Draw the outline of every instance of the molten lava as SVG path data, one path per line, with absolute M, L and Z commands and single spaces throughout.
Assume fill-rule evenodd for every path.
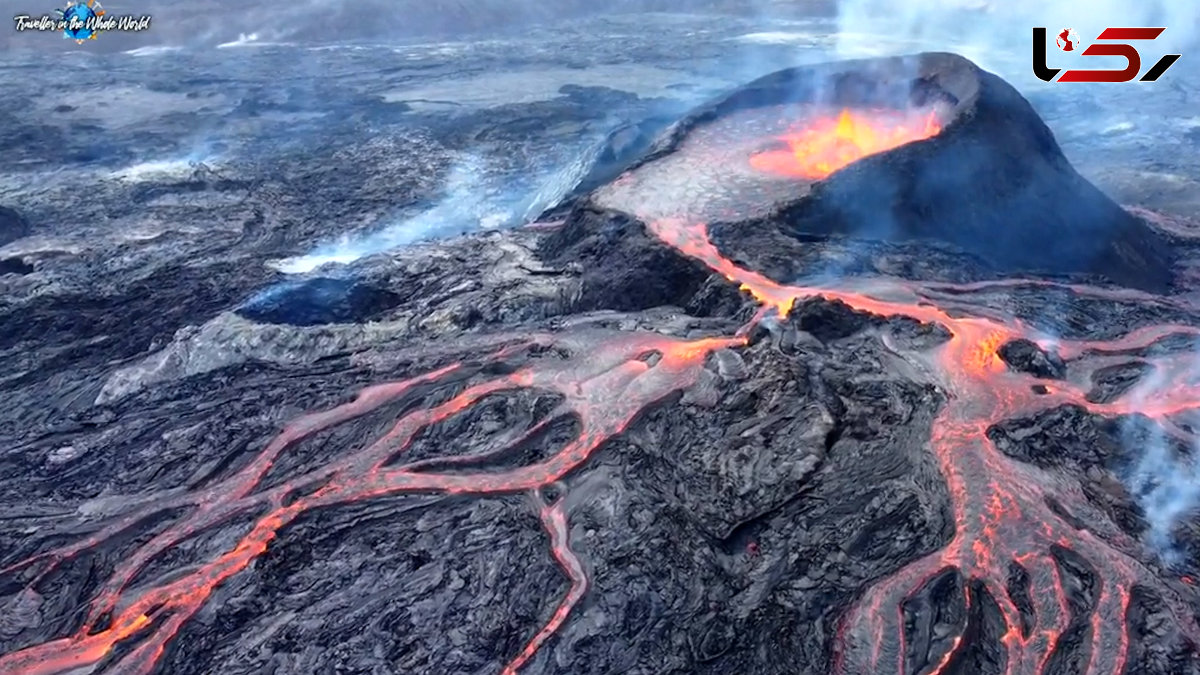
M 878 110 L 853 110 L 846 108 L 835 117 L 822 117 L 784 135 L 781 139 L 788 148 L 767 150 L 751 155 L 750 165 L 758 170 L 790 177 L 818 180 L 866 156 L 890 150 L 905 144 L 930 138 L 941 131 L 941 124 L 935 111 L 919 113 Z
M 119 562 L 92 599 L 80 630 L 0 657 L 0 673 L 29 675 L 73 672 L 115 657 L 112 667 L 123 673 L 149 673 L 169 642 L 224 581 L 241 572 L 266 551 L 280 531 L 310 510 L 394 494 L 433 493 L 482 496 L 526 492 L 535 497 L 552 554 L 570 582 L 567 593 L 501 672 L 514 675 L 555 635 L 588 590 L 587 570 L 571 549 L 565 501 L 546 502 L 541 491 L 584 464 L 597 449 L 622 432 L 642 411 L 699 382 L 711 351 L 746 346 L 747 326 L 733 336 L 685 339 L 644 332 L 572 332 L 532 336 L 483 360 L 497 363 L 536 345 L 557 347 L 520 368 L 473 383 L 442 404 L 408 411 L 376 442 L 271 488 L 261 485 L 273 462 L 302 439 L 365 414 L 466 369 L 456 363 L 403 381 L 369 387 L 350 403 L 295 419 L 245 466 L 216 484 L 186 493 L 168 492 L 148 506 L 136 507 L 90 535 L 0 571 L 9 575 L 40 567 L 23 581 L 32 590 L 58 565 L 154 516 L 186 512 Z M 1143 357 L 1166 374 L 1152 391 L 1139 391 L 1136 402 L 1091 403 L 1080 386 L 1062 381 L 1037 393 L 1033 376 L 1006 370 L 995 351 L 1014 337 L 1042 338 L 1014 320 L 964 316 L 955 307 L 933 305 L 931 290 L 914 285 L 906 290 L 925 301 L 885 301 L 856 292 L 784 285 L 732 263 L 709 241 L 705 225 L 681 220 L 655 220 L 649 227 L 662 241 L 742 287 L 762 305 L 751 325 L 770 312 L 786 315 L 797 299 L 819 296 L 883 316 L 899 315 L 946 326 L 952 337 L 925 357 L 939 373 L 949 401 L 934 420 L 930 448 L 949 487 L 955 531 L 948 545 L 875 582 L 843 616 L 835 645 L 835 670 L 846 674 L 963 672 L 954 662 L 968 640 L 966 627 L 934 644 L 927 631 L 919 646 L 903 610 L 909 598 L 949 568 L 962 574 L 961 599 L 968 606 L 978 599 L 972 588 L 987 592 L 999 608 L 1006 630 L 1000 641 L 1009 675 L 1042 675 L 1074 620 L 1085 622 L 1082 673 L 1097 675 L 1124 672 L 1129 660 L 1128 616 L 1134 586 L 1155 587 L 1184 635 L 1200 644 L 1200 629 L 1183 601 L 1137 558 L 1137 544 L 1094 513 L 1078 484 L 1004 455 L 991 443 L 986 430 L 1004 419 L 1070 404 L 1104 415 L 1142 414 L 1158 419 L 1200 406 L 1200 385 L 1188 377 L 1182 356 Z M 564 398 L 559 408 L 509 444 L 486 453 L 397 466 L 391 463 L 424 428 L 462 413 L 492 394 L 519 388 L 555 392 Z M 262 514 L 248 533 L 221 555 L 156 584 L 130 585 L 141 569 L 182 540 L 256 511 Z M 551 421 L 570 415 L 578 420 L 579 434 L 548 458 L 513 470 L 468 472 L 465 467 L 519 447 Z M 1162 326 L 1134 332 L 1120 340 L 1059 343 L 1061 353 L 1084 364 L 1138 359 L 1123 354 L 1176 333 L 1198 334 L 1194 327 Z M 1087 560 L 1097 575 L 1095 596 L 1084 617 L 1074 617 L 1058 555 L 1067 550 Z M 1028 578 L 1027 603 L 1013 598 L 1008 582 L 1015 566 Z M 1088 530 L 1070 513 L 1092 513 Z

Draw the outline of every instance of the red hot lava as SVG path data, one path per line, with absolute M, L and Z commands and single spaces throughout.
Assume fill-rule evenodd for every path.
M 781 138 L 788 148 L 767 150 L 750 156 L 750 165 L 756 169 L 785 176 L 819 180 L 866 156 L 890 150 L 910 142 L 924 140 L 937 134 L 942 128 L 936 111 L 904 112 L 885 110 L 853 110 L 845 107 L 835 116 L 823 116 L 807 121 L 804 126 L 789 132 Z
M 956 568 L 968 580 L 981 583 L 1001 608 L 1005 622 L 1006 674 L 1043 674 L 1060 637 L 1072 618 L 1053 548 L 1072 549 L 1090 561 L 1102 582 L 1090 619 L 1090 646 L 1085 674 L 1123 673 L 1128 657 L 1127 611 L 1134 583 L 1152 583 L 1156 577 L 1131 554 L 1137 546 L 1114 527 L 1099 534 L 1077 528 L 1047 504 L 1050 496 L 1069 512 L 1093 512 L 1078 486 L 1001 454 L 987 436 L 987 429 L 1000 421 L 1067 404 L 1081 405 L 1098 414 L 1113 415 L 1140 413 L 1163 421 L 1170 414 L 1200 407 L 1200 387 L 1186 378 L 1186 357 L 1162 357 L 1156 364 L 1174 376 L 1138 405 L 1089 403 L 1080 387 L 1058 384 L 1046 394 L 1035 394 L 1033 377 L 1008 371 L 996 350 L 1011 339 L 1038 336 L 1014 321 L 951 316 L 938 306 L 883 301 L 855 293 L 783 285 L 737 266 L 722 256 L 707 238 L 705 225 L 660 220 L 650 227 L 664 242 L 701 261 L 757 298 L 767 308 L 786 314 L 797 299 L 817 297 L 841 301 L 857 309 L 885 316 L 903 316 L 948 327 L 953 337 L 932 355 L 951 397 L 933 424 L 931 446 L 950 489 L 956 530 L 948 547 L 913 563 L 873 585 L 844 618 L 838 634 L 837 671 L 845 674 L 907 672 L 903 603 L 927 582 L 949 568 Z M 1188 326 L 1157 326 L 1111 342 L 1065 342 L 1062 351 L 1072 356 L 1087 351 L 1117 351 L 1146 346 L 1170 334 L 1198 332 Z M 1022 566 L 1030 579 L 1033 615 L 1028 622 L 1007 589 L 1011 564 Z M 1191 614 L 1178 598 L 1165 598 L 1189 639 L 1200 642 L 1200 633 Z M 950 642 L 930 675 L 947 671 L 962 645 L 961 634 Z M 972 598 L 962 585 L 963 600 L 969 608 Z M 1087 287 L 1071 287 L 1081 295 L 1090 292 Z
M 96 665 L 119 643 L 132 645 L 115 664 L 124 672 L 151 672 L 168 643 L 219 584 L 242 571 L 268 548 L 280 530 L 311 509 L 401 493 L 440 493 L 483 496 L 526 491 L 536 496 L 553 555 L 571 582 L 567 594 L 502 673 L 515 675 L 564 623 L 589 586 L 582 564 L 571 550 L 563 501 L 544 502 L 540 492 L 583 464 L 596 449 L 621 432 L 641 411 L 697 381 L 710 351 L 746 345 L 745 329 L 732 337 L 685 340 L 648 333 L 597 333 L 538 336 L 492 355 L 497 361 L 533 344 L 554 344 L 570 355 L 562 361 L 544 357 L 515 372 L 472 385 L 445 403 L 405 414 L 377 442 L 279 486 L 259 490 L 263 478 L 278 456 L 303 438 L 369 412 L 408 393 L 415 385 L 435 382 L 463 366 L 451 365 L 411 379 L 367 388 L 352 402 L 293 420 L 246 468 L 212 487 L 162 500 L 117 520 L 88 538 L 10 567 L 7 572 L 41 565 L 32 588 L 56 565 L 128 529 L 150 515 L 186 506 L 192 510 L 120 563 L 93 600 L 83 626 L 77 633 L 0 657 L 0 674 L 56 674 Z M 1180 377 L 1145 397 L 1145 406 L 1088 403 L 1079 387 L 1059 382 L 1043 396 L 1032 392 L 1032 377 L 1007 371 L 995 351 L 1008 340 L 1033 334 L 1017 322 L 955 316 L 933 304 L 880 300 L 861 293 L 784 285 L 736 265 L 718 253 L 701 224 L 660 219 L 649 226 L 661 240 L 738 284 L 762 304 L 755 322 L 769 312 L 787 314 L 797 299 L 822 296 L 874 314 L 903 316 L 944 325 L 953 336 L 928 356 L 941 375 L 950 400 L 934 422 L 931 445 L 951 495 L 956 534 L 946 547 L 874 583 L 843 618 L 837 637 L 836 668 L 846 674 L 909 672 L 903 603 L 929 580 L 950 568 L 991 593 L 1005 620 L 1006 674 L 1042 674 L 1072 616 L 1053 551 L 1068 548 L 1090 561 L 1101 582 L 1089 621 L 1086 674 L 1121 673 L 1128 662 L 1127 616 L 1133 584 L 1155 582 L 1155 576 L 1132 555 L 1136 545 L 1111 527 L 1099 532 L 1077 529 L 1061 513 L 1090 511 L 1078 485 L 1002 455 L 989 440 L 985 430 L 1003 419 L 1071 403 L 1107 416 L 1140 412 L 1160 419 L 1179 410 L 1200 407 L 1196 384 Z M 423 428 L 465 411 L 490 394 L 524 387 L 557 392 L 565 398 L 559 409 L 508 446 L 517 445 L 555 418 L 576 415 L 580 434 L 547 460 L 505 472 L 425 472 L 428 462 L 389 466 Z M 128 584 L 153 558 L 181 540 L 255 510 L 266 512 L 236 545 L 217 558 L 157 587 L 133 589 Z M 1146 345 L 1170 333 L 1197 331 L 1169 325 L 1136 333 L 1118 341 L 1064 343 L 1061 350 L 1071 355 Z M 1014 563 L 1027 571 L 1033 616 L 1025 616 L 1007 589 L 1008 572 Z M 961 634 L 936 647 L 932 674 L 947 671 L 964 643 Z M 1165 600 L 1186 634 L 1195 641 L 1200 633 L 1181 600 L 1168 594 Z M 463 466 L 487 456 L 455 457 L 438 463 Z M 1174 360 L 1161 360 L 1169 372 L 1181 372 Z M 1062 508 L 1050 508 L 1046 497 L 1053 497 Z M 963 602 L 974 601 L 963 584 Z
M 0 673 L 25 675 L 59 673 L 94 665 L 107 656 L 117 643 L 136 638 L 140 644 L 114 664 L 126 673 L 150 673 L 167 644 L 189 618 L 196 613 L 217 586 L 263 554 L 280 530 L 311 509 L 399 493 L 435 493 L 481 495 L 529 492 L 537 494 L 586 461 L 598 447 L 621 432 L 639 412 L 676 391 L 690 387 L 700 375 L 707 355 L 715 349 L 743 345 L 743 337 L 678 340 L 648 333 L 606 334 L 570 335 L 552 341 L 575 356 L 564 361 L 543 360 L 508 375 L 471 386 L 447 402 L 402 416 L 376 443 L 274 488 L 254 492 L 278 455 L 303 438 L 374 410 L 406 394 L 416 385 L 435 381 L 462 367 L 454 364 L 412 379 L 368 388 L 350 403 L 294 420 L 244 469 L 214 487 L 161 501 L 124 517 L 86 539 L 2 570 L 8 572 L 40 562 L 45 565 L 31 587 L 59 563 L 116 535 L 154 513 L 189 505 L 194 510 L 146 543 L 118 566 L 93 600 L 82 628 L 76 634 L 0 657 Z M 558 409 L 507 447 L 518 445 L 553 420 L 574 414 L 582 428 L 575 439 L 546 461 L 500 473 L 420 473 L 424 461 L 396 467 L 387 466 L 423 428 L 460 413 L 492 393 L 523 388 L 560 393 L 565 399 Z M 266 506 L 267 511 L 233 549 L 168 584 L 134 591 L 127 585 L 150 560 L 176 543 L 234 517 Z M 503 670 L 514 674 L 563 623 L 588 586 L 582 567 L 568 545 L 566 519 L 561 503 L 543 504 L 539 514 L 550 539 L 552 551 L 573 585 L 547 623 Z M 488 458 L 480 455 L 439 460 L 438 464 L 463 464 Z M 549 341 L 541 337 L 492 356 L 500 360 L 523 346 Z

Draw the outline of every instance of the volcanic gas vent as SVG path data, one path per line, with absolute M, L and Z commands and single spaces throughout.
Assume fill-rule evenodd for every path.
M 687 205 L 688 217 L 725 224 L 751 220 L 799 236 L 837 234 L 882 241 L 937 240 L 976 256 L 997 272 L 1100 275 L 1127 286 L 1162 292 L 1171 284 L 1172 253 L 1163 235 L 1122 209 L 1072 169 L 1046 125 L 1016 89 L 962 57 L 940 52 L 905 57 L 841 62 L 783 70 L 764 77 L 698 109 L 665 131 L 642 157 L 631 158 L 628 171 L 590 196 L 597 206 L 631 213 L 645 220 L 683 216 L 680 205 Z

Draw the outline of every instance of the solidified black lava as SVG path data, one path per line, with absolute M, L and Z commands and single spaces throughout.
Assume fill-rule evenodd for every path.
M 1118 364 L 1098 369 L 1093 375 L 1093 387 L 1087 397 L 1089 401 L 1098 402 L 1108 402 L 1114 400 L 1127 392 L 1141 380 L 1154 370 L 1154 366 L 1148 363 L 1140 362 L 1131 362 Z
M 584 258 L 596 261 L 582 270 L 579 287 L 571 307 L 579 312 L 602 308 L 624 311 L 635 311 L 663 305 L 683 304 L 704 282 L 710 274 L 652 240 L 638 221 L 624 214 L 590 210 L 581 210 L 573 215 L 564 227 L 547 237 L 539 252 L 544 259 L 561 265 Z
M 27 221 L 15 210 L 8 207 L 0 206 L 0 246 L 4 245 L 30 234 L 30 227 Z
M 28 274 L 34 271 L 34 267 L 28 263 L 19 258 L 5 258 L 0 260 L 0 275 L 11 274 L 21 275 Z
M 319 277 L 297 282 L 285 282 L 260 292 L 235 310 L 241 316 L 266 323 L 306 326 L 367 320 L 398 304 L 401 299 L 397 294 L 352 280 Z
M 997 353 L 1007 364 L 1015 370 L 1028 373 L 1036 377 L 1050 379 L 1062 379 L 1067 371 L 1061 356 L 1045 350 L 1029 339 L 1017 339 L 1006 343 L 1000 347 Z

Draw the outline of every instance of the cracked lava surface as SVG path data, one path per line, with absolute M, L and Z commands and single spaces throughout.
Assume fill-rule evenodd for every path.
M 472 495 L 527 493 L 535 498 L 552 553 L 571 585 L 501 672 L 517 674 L 568 619 L 588 590 L 588 577 L 568 538 L 568 516 L 561 501 L 544 493 L 627 427 L 641 412 L 699 381 L 711 352 L 747 345 L 750 327 L 771 315 L 786 315 L 797 300 L 820 296 L 875 314 L 943 324 L 952 338 L 927 353 L 915 354 L 936 372 L 949 398 L 934 423 L 930 445 L 951 496 L 955 530 L 949 545 L 873 582 L 844 615 L 833 646 L 836 671 L 849 674 L 915 672 L 909 653 L 940 654 L 929 674 L 948 671 L 966 642 L 963 635 L 936 636 L 929 615 L 906 619 L 905 605 L 917 591 L 953 569 L 967 582 L 956 586 L 968 608 L 983 588 L 998 606 L 1005 623 L 1006 674 L 1044 673 L 1073 615 L 1061 573 L 1064 558 L 1082 557 L 1093 567 L 1100 582 L 1087 616 L 1086 674 L 1122 673 L 1129 656 L 1126 610 L 1135 584 L 1163 586 L 1136 556 L 1137 545 L 1114 526 L 1098 531 L 1080 528 L 1070 514 L 1094 512 L 1077 485 L 1003 455 L 987 437 L 988 427 L 1005 419 L 1069 404 L 1103 415 L 1139 413 L 1157 419 L 1200 406 L 1200 391 L 1187 377 L 1187 363 L 1179 356 L 1145 357 L 1165 373 L 1152 387 L 1101 405 L 1087 402 L 1084 388 L 1069 382 L 1047 383 L 1007 369 L 996 352 L 1003 343 L 1021 337 L 1047 343 L 1050 339 L 1012 319 L 965 315 L 917 284 L 897 282 L 890 300 L 862 292 L 781 284 L 731 262 L 711 243 L 701 219 L 669 217 L 689 196 L 667 189 L 637 213 L 660 240 L 737 284 L 761 305 L 750 325 L 727 337 L 684 339 L 648 333 L 601 331 L 540 335 L 490 354 L 484 361 L 501 362 L 524 349 L 553 348 L 564 358 L 539 358 L 516 370 L 473 385 L 442 404 L 405 413 L 376 442 L 275 487 L 261 487 L 271 463 L 300 440 L 381 407 L 416 387 L 444 379 L 463 366 L 457 363 L 402 381 L 368 387 L 349 403 L 295 419 L 244 468 L 220 482 L 193 492 L 165 496 L 80 540 L 13 565 L 6 572 L 33 570 L 32 587 L 57 565 L 161 512 L 179 508 L 187 511 L 121 562 L 92 600 L 82 627 L 75 634 L 0 656 L 0 673 L 30 675 L 68 672 L 102 663 L 121 645 L 115 666 L 122 672 L 150 673 L 169 642 L 222 582 L 244 570 L 269 547 L 279 531 L 310 509 L 405 493 Z M 558 409 L 505 447 L 480 455 L 459 455 L 432 463 L 393 464 L 422 429 L 466 410 L 490 394 L 524 388 L 555 392 L 564 398 Z M 258 514 L 254 525 L 230 550 L 159 585 L 134 589 L 130 582 L 152 559 L 182 540 L 240 516 Z M 465 466 L 518 446 L 550 421 L 572 415 L 579 421 L 579 434 L 550 457 L 519 468 L 499 471 L 468 470 Z M 1188 326 L 1161 326 L 1109 342 L 1058 342 L 1055 346 L 1068 358 L 1107 364 L 1116 352 L 1145 346 L 1173 333 L 1197 333 Z M 1165 588 L 1161 594 L 1186 636 L 1200 642 L 1200 632 L 1184 603 Z M 700 213 L 711 213 L 726 202 L 724 196 L 697 206 Z M 1009 580 L 1019 568 L 1028 588 L 1015 590 Z M 687 151 L 666 162 L 692 162 Z M 748 146 L 730 149 L 744 159 Z M 1109 522 L 1101 515 L 1088 523 Z

